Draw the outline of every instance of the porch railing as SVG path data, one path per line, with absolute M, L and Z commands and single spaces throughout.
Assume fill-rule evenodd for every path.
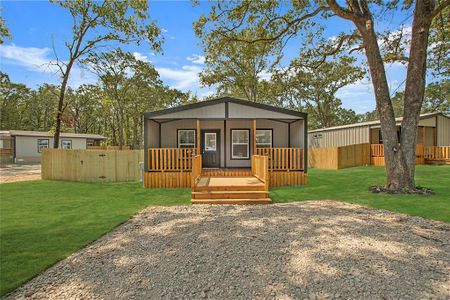
M 148 158 L 147 171 L 187 171 L 192 169 L 192 159 L 196 152 L 196 148 L 147 148 L 148 153 L 147 160 Z
M 449 160 L 450 158 L 450 146 L 426 146 L 424 149 L 424 158 L 428 160 Z
M 267 156 L 259 155 L 252 155 L 251 170 L 252 168 L 252 175 L 256 177 L 260 180 L 265 184 L 266 191 L 268 191 L 269 187 L 269 165 L 268 158 Z
M 305 153 L 303 148 L 256 148 L 256 154 L 266 156 L 268 157 L 269 171 L 289 171 L 293 170 L 300 171 L 304 170 L 304 166 L 305 160 L 304 153 Z
M 372 144 L 370 145 L 371 151 L 371 157 L 384 157 L 384 144 Z M 416 157 L 419 158 L 423 158 L 424 156 L 424 148 L 423 144 L 417 144 L 416 147 Z

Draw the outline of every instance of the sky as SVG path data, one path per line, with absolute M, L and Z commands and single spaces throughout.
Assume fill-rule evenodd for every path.
M 54 68 L 48 66 L 48 62 L 54 59 L 53 45 L 58 56 L 64 58 L 65 51 L 64 43 L 71 35 L 71 17 L 65 10 L 54 4 L 44 1 L 1 1 L 2 9 L 1 13 L 13 37 L 0 46 L 0 70 L 8 74 L 13 82 L 23 83 L 30 87 L 34 88 L 43 83 L 50 83 L 57 84 L 59 80 Z M 147 45 L 129 45 L 121 46 L 122 49 L 131 52 L 138 58 L 152 63 L 159 73 L 161 78 L 166 85 L 185 91 L 191 91 L 199 97 L 207 96 L 213 93 L 214 89 L 200 86 L 198 74 L 204 68 L 204 56 L 198 39 L 194 33 L 192 24 L 198 19 L 200 15 L 208 13 L 210 6 L 209 2 L 200 2 L 200 5 L 194 6 L 188 1 L 156 1 L 150 3 L 150 14 L 152 19 L 156 20 L 164 35 L 163 53 L 156 53 Z M 367 77 L 340 90 L 337 95 L 342 101 L 344 107 L 352 109 L 360 114 L 375 109 L 375 102 L 372 85 Z M 401 90 L 405 74 L 405 66 L 398 64 L 386 65 L 388 78 L 392 94 L 397 89 Z M 82 84 L 89 83 L 94 83 L 98 80 L 92 73 L 77 66 L 72 72 L 69 84 L 75 88 Z M 334 30 L 338 33 L 342 26 L 350 26 L 346 21 L 336 20 L 330 20 L 328 35 L 332 36 Z M 298 54 L 298 43 L 290 43 L 285 50 L 285 60 L 288 61 Z

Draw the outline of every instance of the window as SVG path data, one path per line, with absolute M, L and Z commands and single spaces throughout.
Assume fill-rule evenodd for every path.
M 256 132 L 256 144 L 257 148 L 271 148 L 273 144 L 273 133 L 272 129 L 257 129 Z
M 216 141 L 217 143 L 216 137 L 216 133 L 205 133 L 204 135 L 205 139 L 204 144 L 205 145 L 204 148 L 205 151 L 216 151 Z
M 232 150 L 231 148 L 232 159 L 249 159 L 249 138 L 250 132 L 248 129 L 244 129 L 236 130 L 236 129 L 231 131 L 232 135 L 232 146 L 231 144 Z
M 313 138 L 316 139 L 321 139 L 323 137 L 321 133 L 313 133 Z
M 41 153 L 42 149 L 45 148 L 49 148 L 49 139 L 38 139 L 38 152 Z
M 61 149 L 72 149 L 72 141 L 70 140 L 62 140 L 61 143 Z
M 178 148 L 195 148 L 196 140 L 196 133 L 194 129 L 179 129 L 177 133 Z

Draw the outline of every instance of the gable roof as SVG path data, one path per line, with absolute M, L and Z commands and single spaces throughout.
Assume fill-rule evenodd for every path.
M 376 126 L 380 125 L 381 122 L 378 120 L 374 120 L 376 121 L 371 121 L 356 123 L 338 126 L 331 127 L 312 130 L 308 130 L 308 133 L 311 133 L 324 131 L 337 130 L 341 129 L 358 127 L 369 126 Z M 432 113 L 428 113 L 422 114 L 420 115 L 420 119 L 425 119 L 437 116 L 437 115 L 441 115 L 448 118 L 450 117 L 442 113 L 438 112 L 434 112 Z M 403 119 L 403 117 L 398 117 L 395 119 L 397 124 L 401 122 Z
M 7 136 L 18 136 L 39 137 L 53 137 L 54 135 L 50 133 L 47 132 L 35 131 L 13 130 L 3 130 L 5 131 L 0 131 L 0 135 Z M 105 139 L 107 138 L 103 136 L 98 134 L 91 134 L 71 133 L 61 133 L 60 136 L 62 138 L 76 138 L 97 139 Z
M 274 106 L 266 104 L 258 103 L 238 98 L 230 97 L 227 96 L 199 102 L 190 104 L 182 105 L 174 107 L 156 111 L 144 113 L 144 117 L 147 119 L 150 119 L 154 117 L 161 117 L 165 115 L 183 111 L 188 110 L 204 107 L 225 103 L 233 103 L 241 105 L 244 105 L 265 110 L 275 112 L 292 116 L 303 119 L 307 117 L 306 113 L 289 109 Z

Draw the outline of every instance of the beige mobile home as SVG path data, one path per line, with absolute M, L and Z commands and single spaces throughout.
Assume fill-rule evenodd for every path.
M 384 165 L 384 155 L 383 140 L 380 128 L 380 121 L 366 122 L 308 131 L 308 143 L 311 148 L 322 148 L 341 147 L 360 144 L 366 144 L 370 145 L 370 150 L 371 164 L 376 165 Z M 440 113 L 421 114 L 417 134 L 417 143 L 418 163 L 424 159 L 430 162 L 435 161 L 446 161 L 449 159 L 450 133 L 450 117 Z M 401 124 L 402 118 L 396 118 L 398 134 L 401 132 Z
M 248 198 L 250 194 L 261 201 L 269 196 L 265 190 L 257 192 L 259 188 L 266 189 L 270 186 L 305 184 L 307 169 L 307 114 L 300 112 L 228 97 L 206 101 L 167 109 L 144 114 L 145 171 L 144 182 L 146 187 L 193 187 L 193 203 L 198 203 L 204 200 L 209 203 L 224 203 L 224 198 L 239 202 L 236 197 Z M 253 193 L 239 192 L 253 188 Z M 221 185 L 223 190 L 217 186 L 213 187 L 208 184 Z M 206 193 L 214 190 L 218 193 Z
M 47 132 L 12 130 L 0 131 L 0 147 L 3 153 L 8 153 L 9 162 L 22 163 L 36 163 L 40 162 L 42 149 L 47 148 L 53 148 L 53 135 Z M 98 146 L 102 140 L 107 139 L 101 135 L 93 134 L 61 133 L 60 142 L 60 149 L 85 149 L 91 146 Z

